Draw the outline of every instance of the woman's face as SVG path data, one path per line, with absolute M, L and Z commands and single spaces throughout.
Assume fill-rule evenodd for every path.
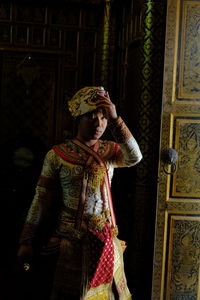
M 90 112 L 82 116 L 79 121 L 78 128 L 78 132 L 77 137 L 80 139 L 84 141 L 97 140 L 102 136 L 106 129 L 107 125 L 107 119 L 105 114 L 102 109 L 97 109 L 97 110 Z

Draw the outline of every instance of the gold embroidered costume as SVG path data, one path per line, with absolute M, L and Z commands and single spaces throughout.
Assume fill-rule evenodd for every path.
M 115 220 L 110 189 L 114 168 L 121 167 L 129 167 L 138 163 L 143 158 L 137 143 L 121 118 L 120 117 L 109 125 L 116 142 L 98 140 L 94 146 L 90 148 L 73 139 L 59 145 L 54 146 L 46 155 L 41 174 L 36 189 L 36 193 L 29 211 L 21 238 L 21 244 L 32 244 L 40 229 L 40 225 L 48 215 L 50 220 L 52 215 L 57 218 L 53 225 L 49 222 L 51 230 L 41 251 L 46 256 L 58 253 L 51 299 L 56 300 L 64 299 L 65 294 L 76 292 L 76 295 L 80 295 L 80 299 L 89 300 L 109 300 L 113 299 L 112 286 L 114 281 L 117 288 L 120 300 L 132 299 L 126 283 L 123 264 L 123 253 L 121 244 L 117 237 L 118 231 Z M 80 108 L 79 96 L 70 105 L 72 111 Z

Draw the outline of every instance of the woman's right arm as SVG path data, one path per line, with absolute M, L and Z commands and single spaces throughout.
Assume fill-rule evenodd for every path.
M 20 245 L 18 253 L 18 257 L 27 256 L 32 256 L 33 252 L 32 246 L 37 235 L 40 224 L 47 215 L 53 204 L 58 187 L 58 178 L 59 162 L 54 151 L 50 150 L 47 154 L 44 160 L 43 168 L 36 187 L 36 192 L 27 215 L 23 230 L 21 234 L 20 241 Z

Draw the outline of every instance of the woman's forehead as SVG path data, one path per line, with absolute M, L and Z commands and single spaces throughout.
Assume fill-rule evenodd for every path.
M 100 108 L 100 107 L 92 111 L 85 114 L 86 116 L 90 115 L 88 116 L 93 115 L 101 114 L 105 115 L 106 114 L 106 110 L 104 108 Z

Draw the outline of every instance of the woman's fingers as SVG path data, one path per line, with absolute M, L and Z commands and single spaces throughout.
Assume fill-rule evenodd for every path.
M 96 102 L 97 107 L 102 108 L 104 108 L 106 111 L 107 117 L 110 118 L 114 119 L 117 118 L 117 114 L 115 105 L 110 101 L 102 100 L 103 101 L 99 100 L 101 101 Z
M 101 90 L 100 92 L 97 92 L 97 98 L 107 98 L 105 99 L 110 100 L 110 97 L 108 92 L 106 91 L 105 90 L 103 94 Z
M 96 103 L 97 107 L 100 107 L 105 108 L 106 112 L 108 118 L 112 118 L 113 119 L 117 118 L 117 114 L 115 104 L 113 104 L 111 100 L 108 92 L 104 92 L 104 94 L 101 93 L 103 92 L 98 93 L 97 91 L 97 99 Z

